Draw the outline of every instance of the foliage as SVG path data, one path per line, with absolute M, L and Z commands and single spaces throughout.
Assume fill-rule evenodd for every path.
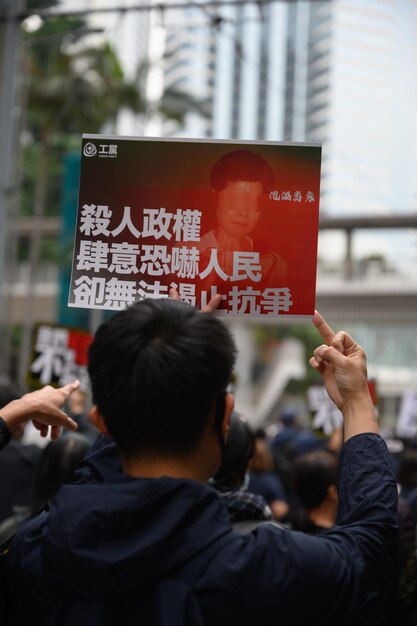
M 58 0 L 27 0 L 27 6 L 28 10 L 35 12 L 38 9 L 44 9 L 58 4 Z
M 158 103 L 150 105 L 143 96 L 139 85 L 143 85 L 149 68 L 149 62 L 140 63 L 134 83 L 125 80 L 121 65 L 113 48 L 106 42 L 95 46 L 89 45 L 87 35 L 92 31 L 83 20 L 77 18 L 56 17 L 45 21 L 37 31 L 25 35 L 26 48 L 25 65 L 27 104 L 25 141 L 22 158 L 23 163 L 22 190 L 20 211 L 21 215 L 59 216 L 63 157 L 67 152 L 80 149 L 82 133 L 114 132 L 118 114 L 124 109 L 144 115 L 158 113 L 181 124 L 189 111 L 194 111 L 207 116 L 207 103 L 197 101 L 191 96 L 173 88 L 167 89 Z M 56 259 L 59 264 L 68 264 L 68 250 L 59 250 L 59 241 L 40 243 L 41 258 L 51 260 Z M 33 0 L 27 5 L 30 10 L 45 8 L 58 4 L 52 0 Z M 19 248 L 19 258 L 30 257 L 30 241 L 21 241 Z
M 114 124 L 120 109 L 125 108 L 136 112 L 145 109 L 140 93 L 134 84 L 125 81 L 122 69 L 114 51 L 106 42 L 97 47 L 87 46 L 83 40 L 87 30 L 83 20 L 62 17 L 47 21 L 35 32 L 26 34 L 25 74 L 26 78 L 27 104 L 25 143 L 22 153 L 23 175 L 20 214 L 44 216 L 59 215 L 63 156 L 68 152 L 80 149 L 82 132 L 100 132 L 106 124 Z M 41 260 L 60 262 L 59 241 L 44 237 L 39 246 Z M 30 241 L 22 240 L 18 247 L 19 260 L 30 259 Z
M 47 195 L 44 210 L 44 216 L 58 216 L 60 207 L 61 183 L 62 160 L 65 154 L 70 150 L 79 148 L 78 136 L 75 141 L 66 140 L 63 136 L 61 141 L 56 140 L 53 149 L 53 157 L 50 161 L 49 166 Z M 22 154 L 22 190 L 20 206 L 20 214 L 23 216 L 31 216 L 34 212 L 34 201 L 41 146 L 38 142 L 32 142 L 25 147 Z
M 32 51 L 28 58 L 28 94 L 29 98 L 28 123 L 34 138 L 42 142 L 52 142 L 54 134 L 80 134 L 84 132 L 99 132 L 105 124 L 114 123 L 120 110 L 124 108 L 137 112 L 144 110 L 144 103 L 135 85 L 124 80 L 123 72 L 114 50 L 107 42 L 98 47 L 80 47 L 74 51 L 71 45 L 63 46 L 62 41 L 62 34 L 75 33 L 80 30 L 80 21 L 62 19 L 47 23 L 34 35 L 31 47 Z M 50 45 L 46 47 L 36 42 L 42 42 L 44 37 L 51 37 Z

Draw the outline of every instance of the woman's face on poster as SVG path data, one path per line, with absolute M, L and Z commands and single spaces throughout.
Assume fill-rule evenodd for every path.
M 218 193 L 219 204 L 217 212 L 218 228 L 222 230 L 228 235 L 238 239 L 242 239 L 250 234 L 257 224 L 260 216 L 260 202 L 262 191 L 262 184 L 257 181 L 237 181 L 228 183 L 224 189 Z

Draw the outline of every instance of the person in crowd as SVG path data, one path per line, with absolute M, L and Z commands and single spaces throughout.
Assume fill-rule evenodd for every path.
M 338 461 L 337 454 L 326 451 L 313 451 L 298 458 L 295 462 L 292 475 L 294 491 L 299 501 L 299 506 L 294 508 L 291 515 L 291 528 L 313 535 L 318 535 L 326 532 L 336 525 L 339 498 L 338 493 Z M 398 502 L 398 511 L 399 529 L 395 559 L 393 566 L 394 582 L 392 594 L 382 599 L 371 620 L 365 621 L 365 625 L 374 624 L 393 626 L 397 624 L 402 626 L 402 622 L 396 622 L 398 616 L 405 615 L 408 603 L 404 602 L 399 593 L 395 593 L 395 587 L 407 572 L 407 562 L 413 554 L 415 547 L 415 530 L 413 526 L 411 513 L 405 499 L 400 496 Z
M 404 450 L 400 459 L 397 472 L 397 478 L 400 488 L 400 493 L 407 501 L 410 507 L 412 513 L 415 527 L 417 524 L 417 448 L 410 448 Z
M 292 497 L 292 472 L 293 466 L 297 458 L 302 455 L 313 450 L 324 449 L 327 444 L 327 440 L 318 438 L 311 430 L 300 425 L 298 411 L 295 407 L 288 405 L 283 408 L 279 416 L 279 420 L 281 428 L 271 441 L 270 448 L 272 453 L 274 464 L 274 471 L 279 477 L 284 487 L 288 500 L 291 501 Z
M 218 493 L 205 483 L 217 472 L 227 441 L 234 401 L 228 389 L 235 358 L 235 345 L 227 328 L 214 316 L 199 313 L 189 305 L 165 299 L 141 301 L 115 315 L 98 329 L 89 351 L 89 372 L 95 404 L 90 415 L 103 434 L 101 464 L 105 479 L 100 483 L 91 468 L 77 483 L 61 486 L 48 511 L 27 522 L 12 541 L 7 560 L 8 592 L 20 624 L 46 626 L 133 624 L 208 626 L 234 624 L 293 624 L 347 624 L 366 610 L 372 598 L 386 590 L 390 575 L 396 536 L 397 489 L 384 440 L 380 438 L 368 386 L 364 351 L 345 333 L 334 333 L 317 313 L 314 321 L 325 342 L 315 350 L 310 364 L 321 373 L 329 394 L 344 415 L 344 443 L 340 458 L 340 496 L 337 526 L 323 536 L 315 537 L 266 524 L 245 535 L 234 533 L 226 508 Z M 120 448 L 123 472 L 104 472 L 110 436 Z M 98 443 L 91 456 L 101 456 Z
M 4 510 L 5 496 L 10 493 L 10 484 L 14 487 L 18 484 L 18 480 L 22 481 L 21 492 L 14 496 L 13 507 L 1 518 L 0 529 L 0 554 L 5 552 L 11 539 L 20 527 L 29 517 L 38 513 L 46 507 L 61 485 L 72 480 L 77 467 L 87 453 L 91 446 L 91 442 L 86 436 L 66 429 L 64 434 L 56 440 L 51 441 L 42 449 L 35 445 L 28 445 L 22 446 L 24 452 L 12 465 L 8 454 L 13 447 L 13 440 L 0 458 L 0 477 L 1 509 Z M 35 460 L 30 467 L 31 472 L 29 476 L 24 476 L 27 472 L 26 449 L 32 449 L 36 454 Z M 21 477 L 27 479 L 24 484 Z
M 337 458 L 329 452 L 323 451 L 314 451 L 306 454 L 297 459 L 293 468 L 293 485 L 294 491 L 299 500 L 301 507 L 293 513 L 293 528 L 311 534 L 319 534 L 333 527 L 336 522 L 338 503 L 339 499 L 337 486 L 338 480 L 338 467 Z
M 7 448 L 3 450 L 0 456 L 0 523 L 12 516 L 22 517 L 30 508 L 35 470 L 41 451 L 37 445 L 23 445 L 22 438 L 24 434 L 25 422 L 20 422 L 10 435 L 10 440 Z M 0 385 L 0 406 L 4 407 L 18 400 L 21 394 L 18 388 L 11 385 Z
M 56 493 L 61 485 L 72 481 L 76 469 L 83 459 L 91 447 L 91 441 L 87 436 L 77 432 L 66 431 L 59 439 L 49 442 L 47 446 L 43 449 L 37 465 L 34 480 L 32 500 L 32 511 L 38 511 L 42 509 L 46 506 Z
M 220 494 L 227 507 L 228 512 L 235 531 L 240 532 L 248 532 L 254 529 L 260 523 L 273 520 L 272 512 L 264 498 L 248 490 L 249 484 L 249 464 L 253 456 L 255 448 L 255 436 L 247 423 L 239 414 L 234 411 L 231 416 L 227 442 L 223 451 L 221 465 L 210 482 Z
M 68 398 L 79 386 L 79 380 L 57 389 L 47 386 L 39 390 L 24 395 L 20 398 L 12 400 L 0 409 L 0 450 L 8 444 L 14 431 L 21 429 L 22 425 L 30 420 L 43 438 L 50 432 L 51 439 L 56 439 L 60 434 L 62 427 L 77 430 L 77 423 L 62 411 L 62 407 Z
M 266 432 L 260 428 L 255 434 L 255 450 L 250 465 L 250 472 L 249 491 L 263 497 L 268 504 L 272 512 L 274 519 L 278 521 L 283 521 L 287 516 L 289 509 L 287 498 L 283 485 L 279 477 L 273 472 L 273 459 L 268 445 Z

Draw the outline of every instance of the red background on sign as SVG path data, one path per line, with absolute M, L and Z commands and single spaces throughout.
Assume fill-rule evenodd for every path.
M 133 223 L 140 232 L 143 225 L 143 208 L 164 208 L 173 214 L 179 209 L 197 209 L 202 211 L 201 236 L 217 226 L 218 193 L 211 189 L 210 176 L 213 166 L 221 156 L 236 149 L 249 150 L 261 155 L 271 166 L 275 178 L 272 192 L 301 191 L 303 202 L 270 199 L 268 193 L 263 194 L 261 202 L 261 216 L 250 237 L 253 241 L 253 249 L 263 255 L 274 253 L 287 264 L 288 272 L 286 284 L 268 284 L 267 287 L 288 287 L 291 291 L 293 303 L 288 315 L 312 315 L 315 307 L 315 293 L 320 180 L 320 148 L 277 144 L 256 145 L 248 144 L 200 143 L 121 140 L 114 138 L 106 141 L 118 145 L 118 158 L 83 158 L 79 204 L 103 204 L 109 206 L 112 214 L 109 230 L 115 229 L 122 220 L 124 206 L 130 206 Z M 116 237 L 88 237 L 80 234 L 80 213 L 79 209 L 75 255 L 79 254 L 79 239 L 98 241 L 167 245 L 169 250 L 172 245 L 198 247 L 199 243 L 169 241 L 165 239 L 141 238 L 137 239 L 126 229 Z M 118 275 L 102 270 L 97 273 L 89 272 L 90 276 L 116 277 L 125 280 L 144 280 L 148 282 L 150 278 L 140 274 Z M 196 283 L 197 292 L 201 286 L 201 280 L 179 279 L 171 275 L 152 278 L 168 285 L 174 282 Z M 237 282 L 240 290 L 250 285 L 257 290 L 257 283 L 247 280 Z M 216 279 L 219 292 L 229 291 L 229 284 Z M 74 267 L 72 281 L 87 273 Z M 313 192 L 315 200 L 310 203 L 305 201 L 307 192 Z M 73 296 L 70 295 L 70 303 L 74 304 Z

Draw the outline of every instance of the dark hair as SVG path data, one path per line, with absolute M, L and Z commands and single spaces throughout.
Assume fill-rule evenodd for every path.
M 417 450 L 413 449 L 406 449 L 403 453 L 400 459 L 399 464 L 397 475 L 397 479 L 399 483 L 402 487 L 413 487 L 417 486 Z
M 57 441 L 52 441 L 43 449 L 36 468 L 33 491 L 33 509 L 36 511 L 43 507 L 55 494 L 61 485 L 72 480 L 75 470 L 86 454 L 91 447 L 91 443 L 88 438 L 81 434 L 70 432 L 65 432 Z
M 267 441 L 268 437 L 266 432 L 265 429 L 261 428 L 257 428 L 259 429 L 256 429 L 254 435 L 257 440 Z
M 323 451 L 316 451 L 304 455 L 295 462 L 293 469 L 293 487 L 306 511 L 318 506 L 322 503 L 326 496 L 328 487 L 332 485 L 337 485 L 338 472 L 336 459 L 331 453 Z
M 191 452 L 200 439 L 210 414 L 223 399 L 232 371 L 235 359 L 235 344 L 227 328 L 212 315 L 201 313 L 188 304 L 166 299 L 145 299 L 120 312 L 99 328 L 89 350 L 89 371 L 94 401 L 103 417 L 109 432 L 126 456 L 146 450 L 167 454 L 181 454 Z
M 246 422 L 240 416 L 237 412 L 233 411 L 231 417 L 227 443 L 222 453 L 222 460 L 219 468 L 213 479 L 216 483 L 233 488 L 240 488 L 243 483 L 249 462 L 253 455 L 255 446 L 255 438 L 253 433 Z
M 224 154 L 215 164 L 211 173 L 211 188 L 216 191 L 220 191 L 224 189 L 228 183 L 242 181 L 260 182 L 265 193 L 270 192 L 274 185 L 274 175 L 272 169 L 260 154 L 245 149 L 241 149 Z

